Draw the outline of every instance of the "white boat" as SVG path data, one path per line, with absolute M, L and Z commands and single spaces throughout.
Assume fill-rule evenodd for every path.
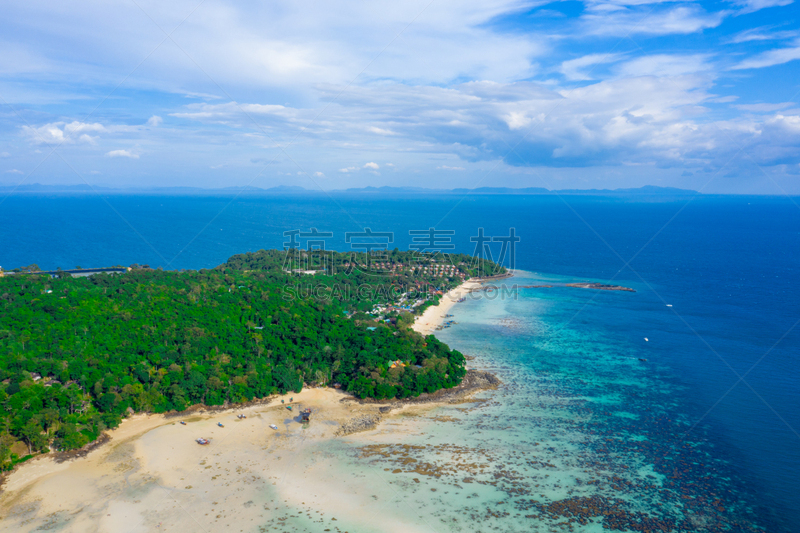
M 276 430 L 279 428 L 276 425 L 272 424 L 271 423 L 269 427 L 274 430 Z

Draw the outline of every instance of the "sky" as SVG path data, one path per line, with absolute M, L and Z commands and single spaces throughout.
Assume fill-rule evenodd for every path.
M 800 194 L 800 10 L 794 0 L 742 0 L 711 2 L 664 2 L 653 0 L 526 1 L 522 0 L 293 1 L 145 0 L 28 1 L 4 4 L 0 30 L 0 184 L 88 184 L 115 187 L 195 186 L 206 187 L 297 185 L 326 190 L 363 186 L 609 188 L 655 185 L 688 188 L 710 193 Z

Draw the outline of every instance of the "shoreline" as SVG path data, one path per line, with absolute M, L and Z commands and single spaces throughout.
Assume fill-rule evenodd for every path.
M 499 380 L 491 373 L 471 370 L 459 386 L 414 398 L 384 401 L 359 399 L 341 390 L 330 388 L 312 388 L 243 405 L 205 409 L 200 407 L 180 413 L 160 414 L 137 414 L 125 419 L 116 429 L 108 431 L 88 449 L 40 455 L 4 475 L 0 493 L 0 517 L 20 519 L 18 531 L 33 531 L 57 516 L 64 516 L 69 525 L 64 530 L 126 530 L 124 525 L 134 507 L 140 515 L 147 512 L 139 507 L 149 501 L 133 499 L 122 486 L 158 495 L 151 482 L 186 491 L 195 484 L 186 481 L 206 472 L 209 465 L 198 467 L 214 460 L 215 468 L 224 468 L 222 458 L 228 463 L 249 462 L 247 468 L 251 473 L 258 464 L 260 480 L 274 479 L 274 471 L 289 469 L 299 443 L 305 448 L 324 449 L 343 439 L 364 439 L 376 434 L 390 434 L 400 440 L 419 429 L 403 422 L 429 416 L 429 412 L 444 406 L 468 402 L 473 394 L 499 386 Z M 216 482 L 204 479 L 202 495 L 195 504 L 205 506 L 211 491 L 225 492 L 227 486 Z M 298 421 L 300 408 L 312 408 L 311 422 L 305 426 Z M 181 518 L 179 506 L 163 517 L 163 521 Z M 128 512 L 117 518 L 113 505 L 124 505 Z M 210 439 L 210 446 L 200 446 L 194 440 L 200 437 Z M 333 511 L 333 507 L 320 500 L 318 508 Z M 304 480 L 309 488 L 317 484 L 313 477 Z M 288 500 L 303 500 L 287 490 Z M 285 409 L 292 397 L 293 411 Z M 246 414 L 245 420 L 236 418 L 236 414 Z M 105 519 L 114 515 L 113 525 Z M 278 430 L 271 429 L 270 424 L 278 425 Z M 111 489 L 120 494 L 109 495 Z
M 480 288 L 483 282 L 470 279 L 464 282 L 455 288 L 443 295 L 437 305 L 428 307 L 420 316 L 416 317 L 412 329 L 424 336 L 432 334 L 436 331 L 436 327 L 443 324 L 445 316 L 448 312 L 461 298 L 465 298 L 474 290 Z
M 445 316 L 449 311 L 460 299 L 468 297 L 469 294 L 480 290 L 483 284 L 498 280 L 508 279 L 514 277 L 516 271 L 510 270 L 504 274 L 480 278 L 470 278 L 445 294 L 440 299 L 438 305 L 428 307 L 421 316 L 416 317 L 411 329 L 425 336 L 435 333 L 436 328 L 444 323 Z
M 245 528 L 268 517 L 280 522 L 302 511 L 338 517 L 336 524 L 355 530 L 368 523 L 378 529 L 386 525 L 368 509 L 370 504 L 359 493 L 345 494 L 331 481 L 342 466 L 335 461 L 323 467 L 316 458 L 330 453 L 329 449 L 356 446 L 389 437 L 399 443 L 420 434 L 437 415 L 431 412 L 447 406 L 464 411 L 458 404 L 487 401 L 472 398 L 476 393 L 497 388 L 502 383 L 493 373 L 471 369 L 458 386 L 413 398 L 385 400 L 361 399 L 343 391 L 327 387 L 313 388 L 230 406 L 196 406 L 181 412 L 133 415 L 83 449 L 37 456 L 4 475 L 0 484 L 0 516 L 9 527 L 21 532 L 53 527 L 65 531 L 135 531 L 180 529 L 186 512 L 201 518 L 208 527 Z M 480 281 L 470 280 L 447 292 L 437 306 L 427 309 L 412 328 L 433 331 L 456 301 L 482 285 Z M 300 408 L 312 409 L 311 423 L 305 425 L 299 422 Z M 210 440 L 210 445 L 202 446 L 194 442 L 199 436 Z M 299 467 L 304 474 L 299 478 L 292 474 Z M 293 410 L 286 409 L 291 397 Z M 398 514 L 398 527 L 404 522 Z
M 80 449 L 40 454 L 10 471 L 0 474 L 0 501 L 5 492 L 7 479 L 27 465 L 44 460 L 51 460 L 59 464 L 84 458 L 115 440 L 120 440 L 116 436 L 124 426 L 129 427 L 131 422 L 144 419 L 161 421 L 145 432 L 163 425 L 191 417 L 214 417 L 260 407 L 275 407 L 278 400 L 300 396 L 308 390 L 327 390 L 327 386 L 313 389 L 306 388 L 300 393 L 288 393 L 284 395 L 275 395 L 238 404 L 211 406 L 195 404 L 182 411 L 172 411 L 164 413 L 138 413 L 123 419 L 117 428 L 104 431 L 96 440 L 89 443 Z M 459 385 L 450 389 L 441 389 L 433 393 L 424 393 L 415 398 L 376 400 L 371 398 L 361 399 L 338 389 L 330 389 L 344 396 L 339 402 L 352 401 L 364 405 L 380 405 L 381 408 L 393 410 L 403 406 L 430 404 L 445 402 L 452 403 L 457 399 L 464 399 L 480 391 L 494 388 L 501 383 L 493 374 L 471 369 Z M 444 322 L 444 316 L 458 301 L 481 288 L 483 284 L 495 280 L 513 277 L 514 271 L 486 278 L 473 278 L 465 281 L 442 296 L 438 305 L 429 307 L 422 315 L 416 317 L 412 329 L 424 335 L 433 334 L 436 327 Z M 470 384 L 470 375 L 476 372 L 482 375 L 483 385 Z
M 457 403 L 478 392 L 495 388 L 501 383 L 492 373 L 470 369 L 459 385 L 450 389 L 441 389 L 433 393 L 424 393 L 415 398 L 376 400 L 372 398 L 361 399 L 340 390 L 325 387 L 315 388 L 305 388 L 299 393 L 290 393 L 262 398 L 239 404 L 212 406 L 201 404 L 193 405 L 183 411 L 172 411 L 164 413 L 137 413 L 123 420 L 117 428 L 104 431 L 98 438 L 79 449 L 41 454 L 7 472 L 0 474 L 0 501 L 7 490 L 7 480 L 27 465 L 47 460 L 60 464 L 82 459 L 116 441 L 129 432 L 134 421 L 138 427 L 143 419 L 155 421 L 136 435 L 141 435 L 160 426 L 193 417 L 215 417 L 262 407 L 276 407 L 278 401 L 297 396 L 299 400 L 307 390 L 331 390 L 343 396 L 338 402 L 352 401 L 362 405 L 378 406 L 381 414 L 412 405 L 431 405 L 441 403 Z M 424 335 L 434 334 L 435 328 L 444 322 L 444 316 L 459 300 L 480 289 L 485 282 L 513 277 L 513 270 L 508 273 L 488 278 L 476 278 L 467 280 L 442 296 L 438 305 L 429 307 L 422 315 L 416 317 L 412 329 Z M 344 431 L 340 436 L 350 434 Z M 132 438 L 126 435 L 123 439 Z

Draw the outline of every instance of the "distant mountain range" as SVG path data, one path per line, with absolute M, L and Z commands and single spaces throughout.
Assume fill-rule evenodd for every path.
M 447 189 L 431 189 L 415 187 L 378 187 L 350 188 L 343 191 L 329 191 L 333 192 L 364 193 L 384 193 L 388 194 L 397 193 L 428 194 L 464 194 L 517 195 L 637 195 L 696 195 L 701 193 L 694 190 L 647 185 L 639 188 L 597 189 L 569 189 L 551 190 L 539 187 L 518 188 L 498 187 L 483 187 L 472 189 L 463 188 Z
M 62 193 L 85 194 L 97 193 L 112 194 L 146 194 L 187 195 L 244 194 L 248 195 L 273 194 L 363 194 L 398 195 L 460 195 L 471 194 L 494 195 L 572 195 L 635 196 L 690 196 L 702 194 L 693 190 L 649 185 L 637 188 L 601 189 L 570 189 L 552 190 L 534 187 L 522 188 L 494 187 L 443 189 L 435 189 L 416 187 L 375 187 L 353 188 L 323 191 L 308 189 L 298 186 L 279 186 L 270 188 L 246 187 L 204 188 L 194 187 L 121 188 L 83 185 L 44 185 L 36 183 L 17 186 L 0 186 L 0 193 L 38 193 L 53 194 Z

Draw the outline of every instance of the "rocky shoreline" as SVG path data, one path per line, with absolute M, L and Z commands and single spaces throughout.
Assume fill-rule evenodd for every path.
M 589 282 L 582 282 L 580 283 L 569 283 L 564 286 L 575 288 L 583 288 L 601 290 L 616 291 L 637 292 L 633 289 L 628 287 L 605 284 L 601 283 Z
M 554 285 L 550 284 L 538 285 L 528 285 L 512 286 L 511 288 L 521 289 L 538 288 L 551 288 L 560 287 L 579 288 L 600 290 L 613 291 L 636 292 L 636 290 L 628 287 L 592 282 L 578 282 L 576 283 L 571 283 Z M 488 287 L 483 287 L 479 290 L 496 289 L 499 287 L 493 286 L 486 286 Z
M 356 402 L 362 405 L 376 405 L 378 408 L 377 412 L 352 418 L 341 425 L 335 436 L 344 436 L 354 433 L 374 429 L 381 421 L 383 417 L 396 409 L 411 405 L 418 405 L 438 403 L 447 403 L 452 404 L 467 401 L 469 397 L 478 392 L 495 389 L 501 385 L 502 381 L 496 376 L 490 372 L 472 369 L 468 371 L 461 383 L 457 386 L 449 389 L 441 389 L 433 393 L 424 393 L 414 398 L 397 399 L 381 401 L 372 399 L 344 398 L 340 402 Z

